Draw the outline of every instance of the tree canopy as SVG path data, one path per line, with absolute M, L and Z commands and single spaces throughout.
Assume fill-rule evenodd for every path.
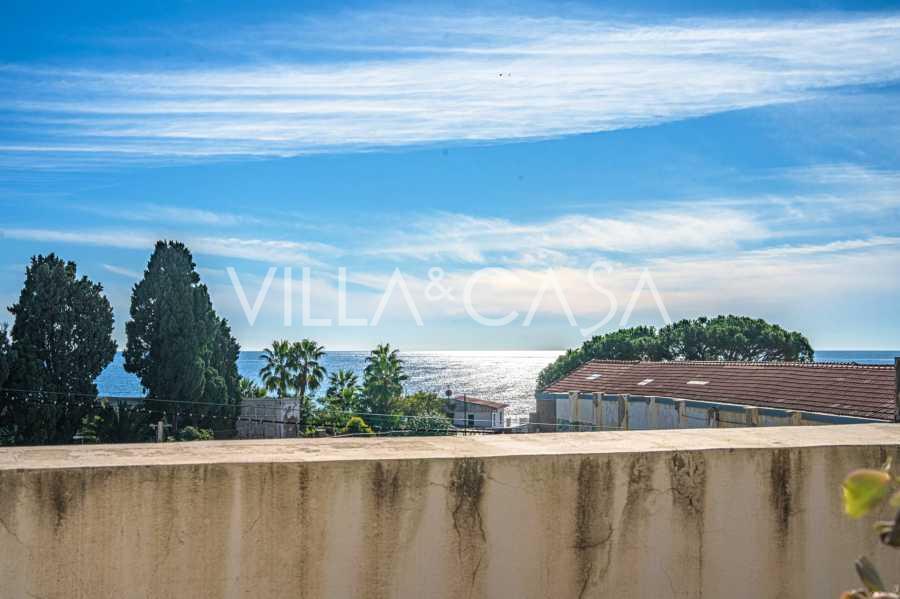
M 129 320 L 126 324 L 125 370 L 137 375 L 149 395 L 148 405 L 159 411 L 174 412 L 176 406 L 187 406 L 194 425 L 202 424 L 196 417 L 230 414 L 229 410 L 203 404 L 219 404 L 223 406 L 236 406 L 240 399 L 240 379 L 237 369 L 237 360 L 240 348 L 226 321 L 218 316 L 212 306 L 207 288 L 200 281 L 190 251 L 182 243 L 174 241 L 158 241 L 142 278 L 133 288 Z
M 345 369 L 340 369 L 329 376 L 329 385 L 326 391 L 325 398 L 326 405 L 333 410 L 344 412 L 354 412 L 359 409 L 360 391 L 358 377 L 353 371 Z
M 327 372 L 321 363 L 325 353 L 324 347 L 309 339 L 304 339 L 292 345 L 291 349 L 294 371 L 293 387 L 297 390 L 297 396 L 306 404 L 309 394 L 314 394 L 321 384 Z
M 760 319 L 731 315 L 721 315 L 714 318 L 685 319 L 666 326 L 658 330 L 653 327 L 644 326 L 622 329 L 594 337 L 584 342 L 581 347 L 569 350 L 539 373 L 536 386 L 541 389 L 558 380 L 582 364 L 594 359 L 662 361 L 667 360 L 747 361 L 793 361 L 810 362 L 813 358 L 813 350 L 809 342 L 801 333 L 788 331 L 779 326 Z
M 8 327 L 4 324 L 0 326 L 0 389 L 4 386 L 11 368 L 12 354 L 11 344 L 8 335 Z
M 76 265 L 50 254 L 32 257 L 18 302 L 8 309 L 16 317 L 12 330 L 12 343 L 8 343 L 5 331 L 0 334 L 0 354 L 15 357 L 5 368 L 9 371 L 5 385 L 12 390 L 4 394 L 4 404 L 0 416 L 3 428 L 18 442 L 33 443 L 70 443 L 98 392 L 94 380 L 115 356 L 116 344 L 112 339 L 113 315 L 111 304 L 102 292 L 102 286 L 83 276 L 78 278 Z
M 291 352 L 291 343 L 287 340 L 273 340 L 271 348 L 264 348 L 263 357 L 264 364 L 260 372 L 260 376 L 266 389 L 275 392 L 277 397 L 284 398 L 291 396 L 293 392 L 294 372 L 294 357 Z
M 366 359 L 366 366 L 364 370 L 363 393 L 363 410 L 369 413 L 378 414 L 391 414 L 398 413 L 398 403 L 403 395 L 403 385 L 407 378 L 403 370 L 403 364 L 398 355 L 398 350 L 391 348 L 389 344 L 377 345 Z
M 26 270 L 26 280 L 17 303 L 8 309 L 16 317 L 12 330 L 12 348 L 16 356 L 10 377 L 12 383 L 23 389 L 96 396 L 97 391 L 94 380 L 115 355 L 116 345 L 112 338 L 113 324 L 113 311 L 109 301 L 102 293 L 102 286 L 83 276 L 78 279 L 76 263 L 65 262 L 53 254 L 34 256 Z

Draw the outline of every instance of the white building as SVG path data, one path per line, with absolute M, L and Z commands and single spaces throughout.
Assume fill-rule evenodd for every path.
M 458 395 L 452 398 L 452 418 L 454 426 L 462 428 L 466 427 L 477 429 L 496 429 L 505 427 L 505 410 L 508 404 L 486 400 L 464 395 Z

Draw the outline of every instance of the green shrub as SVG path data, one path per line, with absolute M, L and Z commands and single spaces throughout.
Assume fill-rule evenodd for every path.
M 179 431 L 178 436 L 178 441 L 197 441 L 212 440 L 214 436 L 211 430 L 199 428 L 192 426 L 186 426 Z
M 353 416 L 348 421 L 345 427 L 339 430 L 343 434 L 355 434 L 370 435 L 374 434 L 372 429 L 360 416 Z

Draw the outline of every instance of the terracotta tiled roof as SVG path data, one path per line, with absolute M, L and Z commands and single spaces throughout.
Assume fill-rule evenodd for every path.
M 508 407 L 508 404 L 504 403 L 491 401 L 478 398 L 470 396 L 466 396 L 465 399 L 466 402 L 472 404 L 476 404 L 488 407 L 495 409 L 502 409 Z M 461 402 L 463 401 L 463 395 L 458 395 L 454 397 L 454 399 Z
M 869 365 L 826 363 L 695 362 L 638 362 L 594 360 L 581 366 L 542 391 L 552 393 L 575 391 L 659 396 L 835 414 L 893 421 L 896 409 L 895 367 L 891 365 Z

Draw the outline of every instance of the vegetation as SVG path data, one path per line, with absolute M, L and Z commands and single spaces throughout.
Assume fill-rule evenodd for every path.
M 317 403 L 312 400 L 312 393 L 320 387 L 327 374 L 321 362 L 325 349 L 310 339 L 294 343 L 273 340 L 272 347 L 264 351 L 265 364 L 260 374 L 267 387 L 274 390 L 288 390 L 302 402 L 298 428 L 301 435 L 334 434 L 346 434 L 348 430 L 355 432 L 413 432 L 424 434 L 450 429 L 453 425 L 447 417 L 445 400 L 433 393 L 419 392 L 405 396 L 403 387 L 406 377 L 398 351 L 385 344 L 378 346 L 367 356 L 362 385 L 357 374 L 349 370 L 337 370 L 327 377 L 328 385 L 323 398 Z
M 2 389 L 8 377 L 11 367 L 13 357 L 12 352 L 11 343 L 9 339 L 7 326 L 4 324 L 0 326 L 0 389 Z
M 145 441 L 155 437 L 154 426 L 162 419 L 172 428 L 172 440 L 212 439 L 214 430 L 233 431 L 242 397 L 265 397 L 267 392 L 300 400 L 299 434 L 345 431 L 369 434 L 378 431 L 429 433 L 450 428 L 444 400 L 432 393 L 404 394 L 405 375 L 398 351 L 386 344 L 377 346 L 367 358 L 362 380 L 351 370 L 338 370 L 329 376 L 324 399 L 318 404 L 312 399 L 326 380 L 323 347 L 311 339 L 274 341 L 264 354 L 265 364 L 261 371 L 262 386 L 238 375 L 237 362 L 240 348 L 226 320 L 214 311 L 207 288 L 201 282 L 189 249 L 177 241 L 158 241 L 141 279 L 132 290 L 130 318 L 126 324 L 125 371 L 136 374 L 149 396 L 139 405 L 98 401 L 95 379 L 115 355 L 112 308 L 100 285 L 78 276 L 76 266 L 53 255 L 33 257 L 19 301 L 9 309 L 16 319 L 12 330 L 0 325 L 0 444 Z
M 325 400 L 326 406 L 335 411 L 346 412 L 355 412 L 360 410 L 361 394 L 358 378 L 356 374 L 350 370 L 340 369 L 329 376 L 329 385 L 326 391 Z
M 242 398 L 263 398 L 267 396 L 267 392 L 265 388 L 256 384 L 256 382 L 246 377 L 241 377 L 239 383 L 240 393 Z
M 9 443 L 71 443 L 91 410 L 97 391 L 94 380 L 115 355 L 116 345 L 112 338 L 113 322 L 112 306 L 102 292 L 102 286 L 83 276 L 78 278 L 76 265 L 51 254 L 34 256 L 26 270 L 25 283 L 18 302 L 8 309 L 15 317 L 11 345 L 3 330 L 0 352 L 5 355 L 3 370 L 8 371 L 5 384 L 11 391 L 4 392 L 0 415 L 0 425 Z
M 399 402 L 403 395 L 403 383 L 408 379 L 403 370 L 403 365 L 396 349 L 392 350 L 389 344 L 383 344 L 377 346 L 366 359 L 366 366 L 364 370 L 364 376 L 361 408 L 363 412 L 374 414 L 392 414 L 399 413 L 400 407 Z
M 212 419 L 236 415 L 240 397 L 240 381 L 236 365 L 240 347 L 230 332 L 228 323 L 217 315 L 212 306 L 206 286 L 201 283 L 190 252 L 181 242 L 158 241 L 142 278 L 133 289 L 130 312 L 131 319 L 126 325 L 125 370 L 137 375 L 149 395 L 148 406 L 161 413 L 172 413 L 178 405 L 187 406 L 192 402 L 189 409 L 180 408 L 195 426 L 210 426 Z
M 890 459 L 881 469 L 861 469 L 851 472 L 843 481 L 842 490 L 845 513 L 853 518 L 861 518 L 881 506 L 886 499 L 892 508 L 900 508 L 900 491 L 897 484 L 900 480 L 891 474 L 891 463 Z M 895 585 L 892 589 L 888 589 L 874 565 L 863 555 L 855 563 L 856 570 L 864 588 L 848 591 L 842 594 L 842 599 L 860 599 L 869 598 L 900 599 L 900 585 Z M 874 528 L 883 544 L 896 548 L 900 547 L 900 510 L 896 510 L 892 520 L 879 521 L 874 524 Z
M 373 430 L 360 416 L 354 416 L 349 419 L 347 423 L 340 431 L 341 434 L 356 434 L 373 435 Z
M 95 418 L 99 418 L 99 422 L 95 420 L 95 429 L 98 441 L 104 443 L 118 443 L 152 441 L 155 435 L 150 426 L 151 422 L 150 412 L 141 406 L 131 405 L 123 401 L 118 401 L 115 405 L 105 400 L 95 413 Z
M 187 426 L 179 431 L 177 439 L 180 441 L 198 441 L 213 440 L 213 432 L 207 429 L 202 429 L 192 426 Z
M 272 347 L 264 349 L 263 354 L 264 366 L 259 372 L 264 385 L 267 390 L 275 392 L 277 397 L 282 398 L 289 397 L 293 394 L 294 366 L 290 342 L 286 340 L 276 340 L 272 342 Z
M 305 420 L 312 412 L 312 401 L 308 394 L 313 393 L 319 388 L 326 374 L 326 370 L 320 363 L 325 353 L 324 348 L 316 342 L 309 339 L 304 339 L 291 346 L 292 363 L 294 374 L 293 387 L 296 389 L 301 411 L 301 420 Z
M 541 389 L 558 380 L 579 366 L 593 359 L 658 361 L 665 360 L 756 361 L 793 361 L 810 362 L 813 358 L 813 350 L 808 340 L 800 333 L 787 331 L 781 327 L 763 320 L 740 316 L 729 315 L 712 318 L 701 317 L 694 320 L 682 320 L 657 330 L 653 327 L 642 326 L 618 330 L 604 335 L 596 336 L 584 342 L 580 348 L 569 350 L 539 373 L 536 386 Z
M 446 415 L 447 411 L 447 400 L 434 393 L 422 391 L 419 391 L 403 397 L 398 402 L 398 412 L 403 415 L 410 416 L 437 417 L 442 417 Z

